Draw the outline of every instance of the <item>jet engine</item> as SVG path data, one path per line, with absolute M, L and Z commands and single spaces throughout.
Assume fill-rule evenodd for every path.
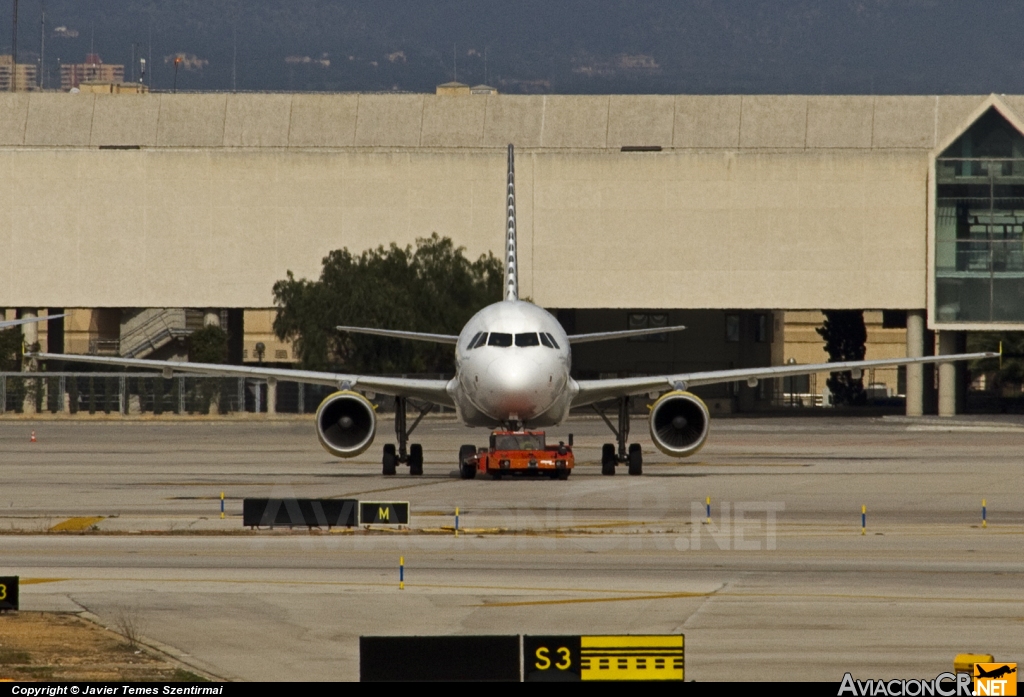
M 357 456 L 365 451 L 374 440 L 376 421 L 375 412 L 372 404 L 360 394 L 350 391 L 340 391 L 326 397 L 317 409 L 316 416 L 316 429 L 321 445 L 334 456 L 345 458 Z
M 677 390 L 664 394 L 653 406 L 650 415 L 650 434 L 655 445 L 665 454 L 675 457 L 684 457 L 696 453 L 703 446 L 709 431 L 709 412 L 703 401 L 691 393 Z

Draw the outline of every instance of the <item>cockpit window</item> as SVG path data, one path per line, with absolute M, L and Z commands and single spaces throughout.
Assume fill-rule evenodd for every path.
M 467 349 L 474 349 L 484 345 L 487 340 L 487 336 L 488 336 L 486 332 L 480 332 L 475 335 L 469 344 Z
M 466 349 L 471 349 L 475 348 L 478 341 L 483 333 L 484 332 L 478 332 L 473 336 L 467 344 Z
M 540 333 L 539 336 L 541 344 L 546 347 L 550 348 L 554 348 L 554 347 L 551 341 L 548 337 L 546 333 Z
M 558 343 L 550 333 L 543 334 L 548 340 L 553 348 L 558 349 L 560 348 Z
M 488 344 L 489 346 L 504 347 L 510 347 L 513 343 L 513 335 L 508 333 L 496 333 L 489 333 Z
M 519 347 L 523 347 L 538 346 L 539 345 L 538 335 L 535 333 L 520 333 L 515 335 L 515 345 Z

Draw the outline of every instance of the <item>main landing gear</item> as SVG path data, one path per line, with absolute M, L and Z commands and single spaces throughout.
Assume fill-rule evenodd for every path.
M 618 428 L 611 422 L 604 412 L 597 405 L 593 405 L 594 409 L 605 422 L 616 437 L 617 449 L 615 444 L 607 443 L 602 446 L 602 474 L 610 476 L 615 474 L 616 466 L 620 463 L 628 464 L 628 474 L 636 476 L 642 474 L 642 454 L 640 444 L 636 443 L 629 444 L 627 449 L 630 428 L 629 397 L 618 398 Z
M 476 446 L 470 445 L 461 445 L 459 452 L 458 460 L 460 479 L 474 479 L 477 472 L 477 467 L 474 461 L 477 454 L 477 450 Z
M 420 410 L 419 414 L 410 427 L 406 427 L 407 398 L 401 397 L 395 397 L 395 430 L 398 446 L 391 444 L 386 444 L 383 449 L 382 474 L 388 476 L 397 474 L 397 466 L 399 462 L 409 465 L 409 475 L 418 476 L 423 474 L 423 450 L 421 444 L 412 444 L 407 446 L 409 437 L 426 414 L 433 410 L 434 405 L 430 404 Z

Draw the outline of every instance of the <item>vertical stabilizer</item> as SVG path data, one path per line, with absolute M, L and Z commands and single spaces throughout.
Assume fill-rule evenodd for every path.
M 518 301 L 517 251 L 514 168 L 514 150 L 513 145 L 509 143 L 508 150 L 507 206 L 507 228 L 504 259 L 505 271 L 505 301 Z

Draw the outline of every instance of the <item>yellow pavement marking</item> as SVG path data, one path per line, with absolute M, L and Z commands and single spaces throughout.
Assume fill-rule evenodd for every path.
M 379 488 L 361 491 L 348 492 L 329 498 L 343 498 L 365 494 L 383 492 L 395 491 L 410 488 L 417 488 L 429 486 L 434 486 L 447 483 L 451 481 L 448 477 L 438 481 L 431 481 L 411 483 L 388 487 Z
M 961 597 L 842 593 L 814 593 L 798 592 L 768 593 L 714 590 L 703 592 L 648 593 L 640 590 L 536 587 L 522 587 L 466 584 L 418 584 L 406 584 L 420 589 L 475 590 L 507 593 L 512 592 L 581 593 L 613 593 L 624 594 L 601 598 L 576 598 L 480 603 L 476 607 L 506 607 L 604 602 L 622 602 L 638 600 L 655 600 L 706 597 L 795 599 L 801 601 L 842 599 L 849 600 L 892 601 L 974 603 L 1024 604 L 1024 598 L 1016 597 L 967 598 Z M 86 581 L 97 582 L 171 583 L 252 584 L 286 586 L 359 587 L 379 588 L 392 585 L 389 581 L 367 582 L 311 581 L 262 579 L 145 578 L 100 577 L 80 577 L 76 578 L 52 578 L 22 579 L 22 584 Z
M 723 463 L 692 463 L 694 462 L 678 463 L 667 462 L 665 463 L 651 463 L 650 466 L 655 467 L 685 467 L 689 469 L 694 468 L 709 467 L 782 467 L 793 468 L 808 467 L 816 463 L 771 463 L 763 462 L 731 463 L 727 462 Z M 644 465 L 646 469 L 648 465 L 645 461 Z
M 839 599 L 854 600 L 869 600 L 933 602 L 965 602 L 966 598 L 879 595 L 861 594 L 769 593 L 722 592 L 713 591 L 704 593 L 696 592 L 671 593 L 647 595 L 616 596 L 604 598 L 587 598 L 529 601 L 515 601 L 495 603 L 480 603 L 475 607 L 507 607 L 607 602 L 622 602 L 640 600 L 656 600 L 694 597 L 769 598 L 783 599 L 788 598 L 804 600 L 818 599 L 823 600 Z M 972 603 L 1009 603 L 1022 604 L 1024 600 L 1017 598 L 969 598 Z
M 520 601 L 493 603 L 481 603 L 476 606 L 481 607 L 508 607 L 590 603 L 637 601 L 700 597 L 708 597 L 716 594 L 713 592 L 683 592 L 679 593 L 648 595 L 621 596 L 602 598 L 583 598 L 554 600 Z
M 104 516 L 95 516 L 93 517 L 73 517 L 55 525 L 48 530 L 51 532 L 74 532 L 86 530 L 104 519 Z
M 503 532 L 508 532 L 508 528 L 500 528 L 496 527 L 490 528 L 464 528 L 460 527 L 460 532 L 464 534 L 499 534 Z M 418 532 L 426 534 L 450 534 L 454 532 L 454 525 L 435 528 L 425 528 L 414 530 L 414 532 Z
M 107 582 L 113 581 L 122 582 L 147 583 L 157 582 L 164 583 L 178 583 L 245 584 L 344 587 L 370 587 L 374 588 L 392 585 L 390 581 L 370 582 L 306 581 L 292 580 L 169 578 L 132 578 L 110 577 L 78 577 L 74 578 L 46 578 L 22 580 L 21 584 L 70 581 Z M 432 584 L 416 583 L 416 588 L 494 591 L 506 593 L 510 591 L 522 592 L 631 593 L 642 594 L 646 591 L 633 591 L 621 589 L 591 589 L 536 587 L 517 587 L 464 584 Z M 708 595 L 711 593 L 693 593 L 689 595 L 698 596 Z M 678 594 L 670 594 L 663 597 L 674 597 Z

